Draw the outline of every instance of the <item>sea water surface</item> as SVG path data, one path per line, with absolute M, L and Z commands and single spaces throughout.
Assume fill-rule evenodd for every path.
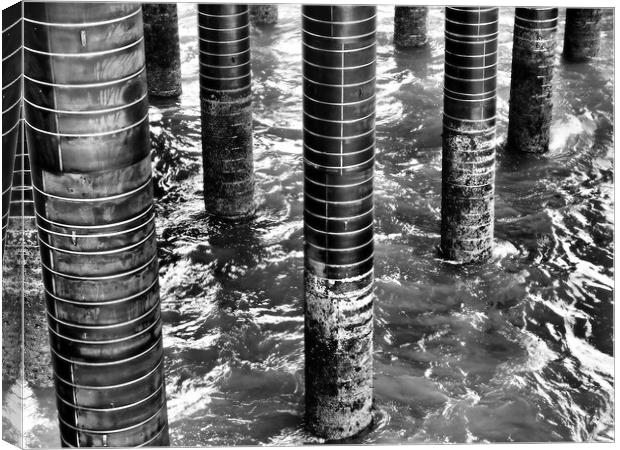
M 544 155 L 516 155 L 503 150 L 507 125 L 514 8 L 501 8 L 499 49 L 495 256 L 484 264 L 459 266 L 438 258 L 441 181 L 441 127 L 443 68 L 443 8 L 432 7 L 429 16 L 430 45 L 427 49 L 406 51 L 393 49 L 393 6 L 378 7 L 376 214 L 375 389 L 375 422 L 372 428 L 349 442 L 368 444 L 533 441 L 610 441 L 614 439 L 613 368 L 613 78 L 613 13 L 605 14 L 601 55 L 590 64 L 565 64 L 561 59 L 565 9 L 560 10 L 551 149 Z M 276 26 L 252 29 L 254 148 L 258 210 L 254 220 L 236 224 L 224 223 L 203 213 L 197 28 L 195 4 L 179 4 L 184 94 L 177 100 L 151 100 L 150 120 L 153 137 L 162 307 L 171 444 L 184 446 L 291 445 L 322 442 L 303 430 L 303 201 L 301 29 L 300 5 L 280 5 L 280 18 Z M 26 389 L 24 425 L 27 446 L 59 446 L 53 389 Z

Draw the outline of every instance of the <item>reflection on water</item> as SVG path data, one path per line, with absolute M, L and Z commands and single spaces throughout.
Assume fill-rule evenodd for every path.
M 558 34 L 558 68 L 556 72 L 551 152 L 541 156 L 508 154 L 499 147 L 497 168 L 496 229 L 497 248 L 491 262 L 463 267 L 445 262 L 436 256 L 440 218 L 441 114 L 443 75 L 443 12 L 433 7 L 429 15 L 430 48 L 419 51 L 395 51 L 391 45 L 393 7 L 380 6 L 378 20 L 377 174 L 376 181 L 375 426 L 351 443 L 613 440 L 613 104 L 612 14 L 606 15 L 601 56 L 592 65 L 563 65 L 559 56 L 563 34 L 563 9 Z M 236 224 L 223 223 L 203 213 L 195 6 L 179 3 L 184 94 L 178 102 L 152 102 L 151 121 L 155 150 L 160 268 L 171 436 L 172 445 L 295 444 L 318 442 L 303 428 L 302 191 L 300 6 L 280 5 L 280 22 L 274 27 L 252 31 L 256 174 L 259 208 L 255 220 Z M 27 444 L 33 446 L 58 444 L 52 389 L 28 393 L 26 419 Z M 505 7 L 501 14 L 498 104 L 498 144 L 505 139 L 507 125 L 513 10 Z

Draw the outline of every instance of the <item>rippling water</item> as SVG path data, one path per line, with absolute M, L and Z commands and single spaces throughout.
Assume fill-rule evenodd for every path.
M 429 15 L 430 47 L 424 50 L 396 51 L 392 47 L 393 6 L 380 6 L 378 15 L 376 214 L 375 392 L 376 412 L 375 428 L 350 441 L 356 443 L 613 440 L 614 407 L 613 402 L 613 16 L 605 16 L 601 56 L 591 65 L 566 65 L 560 61 L 564 9 L 558 31 L 558 64 L 554 81 L 554 119 L 550 152 L 541 156 L 508 154 L 501 148 L 507 128 L 513 9 L 502 8 L 500 26 L 500 61 L 498 77 L 498 156 L 496 190 L 496 252 L 491 262 L 461 267 L 437 258 L 440 219 L 441 121 L 443 73 L 443 11 L 432 7 Z M 171 440 L 173 445 L 296 444 L 319 442 L 303 428 L 303 276 L 300 6 L 281 5 L 278 26 L 253 30 L 254 129 L 255 163 L 259 208 L 255 220 L 239 224 L 223 223 L 203 213 L 196 22 L 194 5 L 179 4 L 184 94 L 179 101 L 152 102 L 151 129 L 154 134 L 161 286 Z M 26 390 L 25 429 L 29 446 L 58 445 L 53 390 Z

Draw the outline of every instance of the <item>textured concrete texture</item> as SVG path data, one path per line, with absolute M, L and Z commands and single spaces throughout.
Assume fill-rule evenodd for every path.
M 278 19 L 278 5 L 250 5 L 250 20 L 253 25 L 269 25 L 277 23 Z
M 565 33 L 564 42 L 563 55 L 566 60 L 572 62 L 583 62 L 588 60 L 597 56 L 600 48 L 600 39 L 601 27 L 602 9 L 585 9 L 567 8 L 566 15 Z
M 180 52 L 177 10 L 176 4 L 144 3 L 142 7 L 143 15 L 145 49 L 148 90 L 149 94 L 162 97 L 176 97 L 182 93 Z
M 542 153 L 548 150 L 552 112 L 552 84 L 555 60 L 557 17 L 557 8 L 540 9 L 516 8 L 512 62 L 509 121 L 507 148 L 511 150 L 533 153 Z
M 427 33 L 427 23 L 428 7 L 395 7 L 394 26 L 394 42 L 397 47 L 408 48 L 416 48 L 426 46 L 428 42 Z

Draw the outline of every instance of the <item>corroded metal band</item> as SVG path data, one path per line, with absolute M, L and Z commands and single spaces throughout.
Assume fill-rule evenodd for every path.
M 355 435 L 371 422 L 372 388 L 372 319 L 374 242 L 373 235 L 373 191 L 375 124 L 376 8 L 363 6 L 303 6 L 303 25 L 304 133 L 304 190 L 306 377 L 306 422 L 315 433 L 332 440 Z
M 493 241 L 495 149 L 495 136 L 498 30 L 498 8 L 458 8 L 446 7 L 445 37 L 446 41 L 442 157 L 442 202 L 441 251 L 445 258 L 461 262 L 468 262 L 484 259 L 490 255 Z
M 21 159 L 16 161 L 16 153 L 21 153 L 21 149 L 18 149 L 18 138 L 21 132 L 20 122 L 21 106 L 21 99 L 22 35 L 22 3 L 17 3 L 2 10 L 2 206 L 2 249 L 4 247 L 11 206 L 11 198 L 14 185 L 17 191 L 21 185 L 21 181 L 16 173 L 14 177 L 14 166 L 20 167 Z M 18 183 L 13 179 L 18 177 Z M 21 191 L 16 193 L 20 196 Z
M 572 62 L 583 62 L 595 57 L 598 55 L 600 48 L 601 23 L 603 9 L 592 8 L 588 9 L 567 8 L 566 13 L 566 19 L 563 55 L 566 60 Z
M 138 446 L 151 441 L 167 446 L 166 402 L 164 384 L 156 234 L 154 221 L 142 17 L 139 4 L 64 4 L 62 14 L 57 3 L 29 3 L 25 3 L 25 121 L 35 210 L 41 254 L 52 358 L 57 393 L 61 438 L 69 446 Z
M 247 5 L 236 5 L 228 4 L 214 5 L 200 4 L 198 8 L 198 18 L 202 143 L 204 178 L 204 198 L 207 211 L 220 217 L 233 219 L 251 215 L 255 209 L 252 140 L 251 78 L 249 13 Z
M 556 44 L 555 34 L 557 26 L 558 8 L 516 8 L 512 62 L 509 120 L 507 147 L 513 150 L 534 153 L 541 153 L 547 151 L 550 137 L 550 127 L 552 116 L 552 84 Z

